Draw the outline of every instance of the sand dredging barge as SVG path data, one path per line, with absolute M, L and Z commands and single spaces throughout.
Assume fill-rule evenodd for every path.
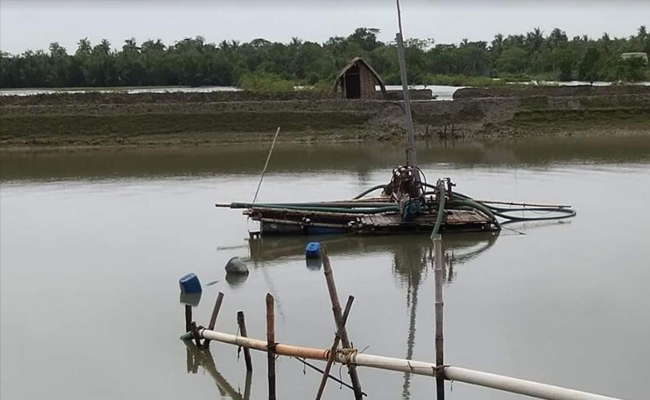
M 260 223 L 260 232 L 265 235 L 279 235 L 302 234 L 312 235 L 349 233 L 370 234 L 387 234 L 410 233 L 495 231 L 501 229 L 502 224 L 512 222 L 550 220 L 570 218 L 577 214 L 569 205 L 549 205 L 477 200 L 454 190 L 455 185 L 450 178 L 439 179 L 435 185 L 428 183 L 422 171 L 417 166 L 407 165 L 395 168 L 389 183 L 372 187 L 349 200 L 321 202 L 293 203 L 242 203 L 216 204 L 216 206 L 244 210 L 243 214 Z M 381 189 L 380 195 L 369 197 Z

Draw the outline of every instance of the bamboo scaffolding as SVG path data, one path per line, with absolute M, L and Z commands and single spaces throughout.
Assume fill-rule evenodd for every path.
M 345 309 L 342 316 L 341 325 L 338 326 L 335 337 L 334 342 L 331 349 L 319 388 L 317 393 L 316 400 L 320 400 L 324 391 L 331 368 L 334 361 L 334 356 L 338 348 L 341 338 L 341 333 L 345 326 L 354 298 L 353 296 L 349 296 Z
M 444 366 L 444 372 L 446 379 L 533 397 L 548 400 L 623 400 L 616 398 L 598 395 L 551 385 L 458 367 L 450 366 Z M 347 349 L 336 351 L 335 362 L 362 367 L 366 367 L 432 377 L 436 377 L 437 369 L 435 363 L 410 360 L 358 353 Z M 264 352 L 268 351 L 267 341 L 198 328 L 197 332 L 202 338 L 233 345 L 240 346 Z M 278 355 L 307 359 L 327 361 L 330 353 L 330 349 L 301 347 L 276 343 L 273 352 Z
M 332 309 L 337 330 L 344 348 L 351 349 L 352 347 L 345 325 L 333 274 L 330 261 L 328 255 L 326 246 L 322 246 L 322 254 L 323 268 L 332 305 Z M 362 400 L 363 396 L 363 393 L 358 375 L 354 365 L 348 363 L 348 371 L 354 388 L 355 400 Z

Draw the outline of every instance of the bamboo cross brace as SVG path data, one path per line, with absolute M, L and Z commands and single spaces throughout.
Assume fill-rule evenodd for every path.
M 327 362 L 320 384 L 319 388 L 317 393 L 316 400 L 320 400 L 324 391 L 328 378 L 332 365 L 335 359 L 336 353 L 341 339 L 342 333 L 348 318 L 354 298 L 353 296 L 349 296 L 346 305 L 342 318 L 341 323 L 338 327 L 335 337 Z
M 352 347 L 347 333 L 347 330 L 342 322 L 343 319 L 342 312 L 330 262 L 328 255 L 326 246 L 323 246 L 321 251 L 323 262 L 323 267 L 332 306 L 332 310 L 334 315 L 335 323 L 337 327 L 341 326 L 342 328 L 340 332 L 342 346 L 348 349 Z M 348 364 L 348 369 L 354 390 L 355 398 L 357 400 L 362 400 L 363 394 L 358 375 L 356 370 L 356 366 L 352 364 Z
M 223 301 L 224 294 L 221 292 L 219 292 L 212 312 L 211 317 L 208 328 L 210 330 L 214 330 L 216 323 L 217 318 Z M 210 339 L 204 339 L 202 347 L 205 348 L 209 348 Z

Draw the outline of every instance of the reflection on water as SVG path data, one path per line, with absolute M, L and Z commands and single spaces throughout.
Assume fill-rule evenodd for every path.
M 242 146 L 228 146 L 201 148 L 108 149 L 98 150 L 11 152 L 0 152 L 0 181 L 47 181 L 67 179 L 110 179 L 126 177 L 135 177 L 139 179 L 191 175 L 196 176 L 218 174 L 259 174 L 268 153 L 268 145 L 264 144 Z M 638 137 L 577 137 L 563 138 L 559 144 L 558 138 L 530 138 L 519 140 L 492 142 L 424 142 L 419 144 L 418 157 L 421 168 L 434 163 L 437 167 L 458 168 L 488 166 L 542 166 L 554 163 L 644 162 L 650 159 L 650 135 Z M 342 171 L 348 174 L 356 174 L 360 182 L 367 182 L 371 171 L 381 168 L 391 169 L 404 162 L 403 148 L 393 145 L 364 144 L 328 145 L 311 146 L 280 143 L 274 150 L 270 172 L 277 173 L 312 173 L 316 171 Z
M 219 373 L 212 355 L 209 349 L 198 349 L 193 341 L 182 341 L 186 346 L 186 352 L 187 374 L 197 374 L 200 366 L 212 377 L 219 392 L 222 398 L 228 398 L 234 400 L 249 400 L 250 396 L 252 380 L 252 372 L 248 372 L 246 376 L 244 393 L 234 389 L 232 385 L 228 382 L 224 376 Z

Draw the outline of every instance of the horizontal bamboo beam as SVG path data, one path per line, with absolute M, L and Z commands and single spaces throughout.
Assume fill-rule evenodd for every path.
M 430 363 L 356 353 L 337 352 L 335 359 L 336 362 L 345 364 L 350 363 L 357 365 L 401 372 L 408 372 L 422 375 L 435 376 L 435 364 Z M 203 338 L 224 343 L 245 347 L 260 351 L 267 352 L 267 342 L 263 340 L 242 337 L 200 328 L 197 333 Z M 310 359 L 327 361 L 331 349 L 323 349 L 293 346 L 278 343 L 275 347 L 275 353 L 279 355 Z
M 446 379 L 533 397 L 548 400 L 623 400 L 540 383 L 452 366 L 445 366 L 444 371 Z M 358 366 L 409 373 L 432 377 L 436 377 L 436 365 L 432 363 L 357 353 L 352 351 L 348 352 L 343 351 L 336 354 L 335 361 L 339 363 L 351 363 Z M 257 350 L 264 352 L 268 350 L 266 341 L 223 333 L 204 329 L 198 329 L 197 333 L 202 338 Z M 279 355 L 327 361 L 330 351 L 329 349 L 308 348 L 281 344 L 276 344 L 275 353 Z M 191 335 L 182 338 L 191 339 Z

